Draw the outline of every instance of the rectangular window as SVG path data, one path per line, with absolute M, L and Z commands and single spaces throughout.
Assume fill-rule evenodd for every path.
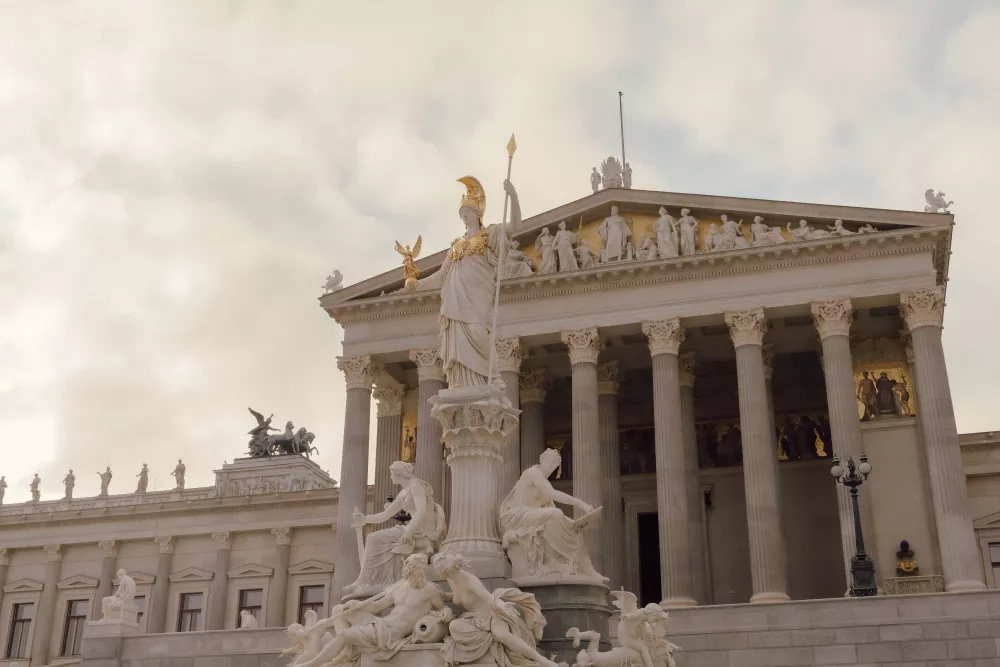
M 67 604 L 67 609 L 63 632 L 61 648 L 61 656 L 73 656 L 80 655 L 80 647 L 89 609 L 89 600 L 69 600 Z
M 263 601 L 263 589 L 248 589 L 239 591 L 238 606 L 236 623 L 236 627 L 239 628 L 241 624 L 241 615 L 243 611 L 247 611 L 256 618 L 259 626 L 263 628 L 263 620 L 261 617 L 261 613 Z
M 204 597 L 202 593 L 186 593 L 181 595 L 177 629 L 178 632 L 189 632 L 198 630 Z
M 133 598 L 133 602 L 137 609 L 137 625 L 141 626 L 144 615 L 147 608 L 147 603 L 146 596 L 140 596 L 138 595 Z
M 991 565 L 993 570 L 994 580 L 997 586 L 1000 587 L 1000 543 L 990 543 L 989 546 Z
M 6 658 L 27 658 L 29 646 L 28 641 L 29 632 L 34 613 L 34 603 L 19 603 L 12 606 L 12 617 L 6 653 Z
M 319 618 L 325 617 L 323 612 L 325 592 L 325 586 L 321 585 L 316 585 L 312 586 L 300 586 L 298 623 L 305 624 L 304 616 L 307 611 L 312 610 L 316 612 Z

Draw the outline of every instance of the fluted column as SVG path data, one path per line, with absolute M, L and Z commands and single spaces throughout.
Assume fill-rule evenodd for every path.
M 429 483 L 434 491 L 435 498 L 443 498 L 443 452 L 442 425 L 430 415 L 432 406 L 430 399 L 446 386 L 439 347 L 411 350 L 408 357 L 417 365 L 419 384 L 417 438 L 415 473 L 417 477 Z
M 293 529 L 289 527 L 271 528 L 271 533 L 275 536 L 276 550 L 276 564 L 268 595 L 266 614 L 266 627 L 283 627 L 288 625 L 285 618 L 289 574 L 288 570 L 290 558 L 290 546 Z
M 389 468 L 391 464 L 400 458 L 402 438 L 402 410 L 405 387 L 396 385 L 377 386 L 372 394 L 377 402 L 376 443 L 376 457 L 374 487 L 374 512 L 381 512 L 389 496 L 395 496 L 396 488 L 392 483 Z M 386 522 L 372 529 L 388 527 L 391 522 Z
M 545 448 L 544 405 L 548 384 L 546 377 L 546 369 L 538 368 L 521 374 L 519 396 L 521 409 L 520 436 L 521 447 L 520 468 L 522 472 L 537 463 Z
M 775 465 L 777 465 L 777 436 L 775 422 L 775 414 L 773 394 L 773 370 L 774 358 L 773 345 L 762 345 L 762 356 L 764 367 L 764 373 L 767 403 L 767 409 L 769 420 L 769 432 L 772 436 L 775 452 Z
M 684 438 L 685 471 L 690 535 L 691 563 L 694 597 L 700 604 L 708 604 L 710 600 L 704 538 L 704 525 L 703 504 L 697 448 L 694 401 L 695 365 L 695 354 L 690 352 L 679 355 L 681 413 Z
M 228 582 L 228 575 L 231 553 L 231 541 L 229 532 L 212 533 L 213 539 L 216 544 L 216 554 L 214 574 L 210 584 L 205 630 L 220 630 L 225 629 L 225 613 Z
M 680 385 L 679 348 L 685 337 L 679 318 L 643 323 L 642 330 L 648 339 L 652 361 L 657 503 L 660 550 L 662 605 L 673 607 L 695 605 L 690 540 L 691 533 L 686 469 L 685 436 L 683 428 Z
M 151 593 L 151 598 L 148 604 L 148 615 L 146 623 L 146 634 L 165 633 L 166 613 L 168 603 L 169 587 L 174 545 L 174 538 L 170 536 L 158 536 L 153 538 L 159 549 L 156 574 Z
M 618 411 L 619 365 L 617 360 L 599 364 L 597 368 L 600 457 L 602 476 L 602 504 L 604 508 L 602 513 L 603 553 L 604 564 L 601 573 L 610 579 L 608 586 L 613 590 L 619 589 L 624 583 L 623 499 L 620 472 L 620 455 Z
M 823 366 L 832 443 L 835 451 L 842 460 L 852 456 L 856 461 L 864 451 L 854 381 L 853 362 L 849 336 L 854 315 L 851 300 L 840 300 L 812 303 L 811 307 L 814 323 L 821 339 Z M 856 550 L 852 500 L 849 491 L 844 485 L 838 484 L 838 502 L 842 548 L 846 581 L 851 582 L 850 564 Z M 860 493 L 859 500 L 862 529 L 868 554 L 873 560 L 877 553 L 869 493 Z M 876 572 L 880 579 L 882 574 L 876 564 Z
M 356 580 L 360 572 L 356 531 L 352 526 L 352 515 L 355 510 L 363 511 L 366 504 L 369 443 L 369 427 L 371 407 L 372 384 L 377 365 L 369 354 L 351 358 L 338 357 L 338 368 L 346 375 L 346 405 L 344 413 L 344 431 L 336 537 L 337 543 L 337 556 L 330 601 L 339 602 L 343 588 Z
M 758 309 L 725 313 L 725 320 L 735 347 L 737 367 L 743 462 L 753 590 L 751 602 L 770 602 L 788 600 L 787 587 L 786 556 L 778 505 L 776 454 L 772 442 L 764 369 L 762 343 L 767 327 L 763 309 Z
M 100 620 L 102 616 L 100 602 L 103 598 L 111 595 L 113 590 L 113 582 L 115 578 L 118 549 L 118 543 L 113 540 L 99 542 L 98 546 L 103 552 L 100 578 L 94 601 L 90 608 L 90 620 Z
M 582 330 L 561 332 L 562 341 L 567 344 L 572 368 L 572 468 L 573 496 L 594 507 L 601 506 L 603 502 L 602 475 L 600 468 L 597 369 L 597 363 L 601 342 L 597 327 Z M 592 563 L 597 571 L 603 573 L 603 561 L 602 532 L 592 525 L 585 530 L 585 540 Z M 575 513 L 578 518 L 582 513 L 579 508 L 575 508 Z
M 0 548 L 0 609 L 2 609 L 3 597 L 4 596 L 3 589 L 7 582 L 7 575 L 9 564 L 10 550 L 6 548 Z
M 519 408 L 519 383 L 520 367 L 525 354 L 520 338 L 513 337 L 496 340 L 496 367 L 505 386 L 505 393 L 513 408 Z M 502 452 L 501 476 L 498 488 L 498 502 L 502 502 L 517 482 L 521 471 L 521 447 L 520 428 L 513 430 L 509 437 L 506 450 Z
M 944 305 L 943 287 L 900 294 L 901 312 L 910 331 L 915 363 L 920 379 L 920 388 L 916 391 L 917 415 L 925 449 L 946 590 L 950 592 L 977 591 L 985 588 L 979 550 L 969 512 L 964 471 L 960 455 L 956 424 L 941 337 Z
M 47 557 L 44 586 L 40 598 L 36 614 L 32 643 L 30 663 L 32 667 L 38 665 L 47 665 L 49 661 L 49 650 L 52 639 L 53 625 L 56 612 L 56 605 L 63 553 L 61 545 L 55 544 L 42 547 Z

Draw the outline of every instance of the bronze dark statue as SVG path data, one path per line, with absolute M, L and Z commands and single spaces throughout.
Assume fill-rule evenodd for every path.
M 250 457 L 266 457 L 278 455 L 304 455 L 308 458 L 311 453 L 318 453 L 317 449 L 311 445 L 316 436 L 303 427 L 295 431 L 293 422 L 288 421 L 284 432 L 272 435 L 268 432 L 279 430 L 270 425 L 273 414 L 265 419 L 261 413 L 247 408 L 257 421 L 257 426 L 247 432 L 251 437 L 248 447 L 248 453 Z

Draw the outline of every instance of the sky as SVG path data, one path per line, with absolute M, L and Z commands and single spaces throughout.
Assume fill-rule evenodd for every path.
M 636 188 L 922 211 L 927 187 L 946 191 L 956 217 L 944 341 L 959 432 L 998 430 L 1000 297 L 998 190 L 1000 182 L 1000 67 L 995 66 L 1000 4 L 993 2 L 767 2 L 506 2 L 502 3 L 165 0 L 0 0 L 0 470 L 9 484 L 5 502 L 26 501 L 31 474 L 41 474 L 43 499 L 62 496 L 62 476 L 75 469 L 77 497 L 96 494 L 105 464 L 114 470 L 111 493 L 132 492 L 141 464 L 150 464 L 150 489 L 170 488 L 177 457 L 187 464 L 188 486 L 213 484 L 213 470 L 243 454 L 252 422 L 247 406 L 316 432 L 319 464 L 338 477 L 345 383 L 335 364 L 343 331 L 317 305 L 326 274 L 339 268 L 347 285 L 400 265 L 392 241 L 411 243 L 422 234 L 426 255 L 443 248 L 455 233 L 456 177 L 473 173 L 485 184 L 496 221 L 510 133 L 519 143 L 512 174 L 526 217 L 587 195 L 591 167 L 619 150 L 617 90 L 624 91 L 625 140 Z

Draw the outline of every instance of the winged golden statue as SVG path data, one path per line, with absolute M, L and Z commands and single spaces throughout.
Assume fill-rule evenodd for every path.
M 403 245 L 396 241 L 395 244 L 395 249 L 403 258 L 403 266 L 405 278 L 405 289 L 415 290 L 418 283 L 419 270 L 415 263 L 415 258 L 420 254 L 422 243 L 422 237 L 419 235 L 411 251 L 410 245 Z

